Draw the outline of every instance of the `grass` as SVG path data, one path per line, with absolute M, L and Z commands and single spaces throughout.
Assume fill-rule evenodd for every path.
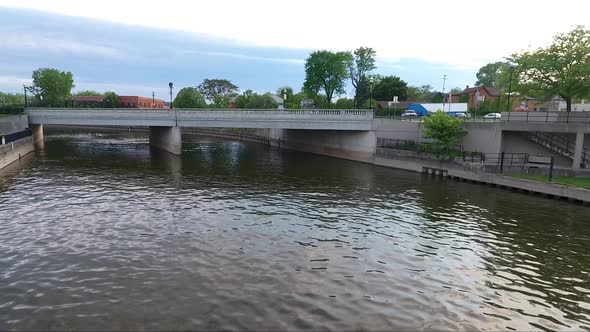
M 582 188 L 586 189 L 590 189 L 590 178 L 580 178 L 560 176 L 554 176 L 551 183 Z M 543 182 L 549 183 L 549 178 L 545 175 L 543 175 L 515 174 L 517 175 L 512 175 L 512 177 Z

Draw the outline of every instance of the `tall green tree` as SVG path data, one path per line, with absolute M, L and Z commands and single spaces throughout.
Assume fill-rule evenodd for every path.
M 226 98 L 229 103 L 229 97 L 233 94 L 238 94 L 239 88 L 228 80 L 222 79 L 204 79 L 202 83 L 197 87 L 198 91 L 209 101 L 215 103 L 215 98 L 219 103 Z
M 58 107 L 66 105 L 66 101 L 70 97 L 71 91 L 74 86 L 73 76 L 71 72 L 65 72 L 49 68 L 41 68 L 34 71 L 32 76 L 33 80 L 33 85 L 27 89 L 35 96 L 35 98 L 40 104 L 44 106 Z
M 278 104 L 275 100 L 270 93 L 266 93 L 262 95 L 255 94 L 251 96 L 246 105 L 246 108 L 257 109 L 276 109 L 278 108 Z
M 327 106 L 331 104 L 333 96 L 345 93 L 345 82 L 349 76 L 349 69 L 353 60 L 351 52 L 333 52 L 324 50 L 312 52 L 306 60 L 305 67 L 306 78 L 303 87 L 304 91 L 310 95 L 318 96 L 322 91 L 325 95 Z
M 118 105 L 118 96 L 115 92 L 109 91 L 108 91 L 103 94 L 102 105 L 102 107 L 107 108 L 116 108 Z
M 399 100 L 403 101 L 407 100 L 407 83 L 400 78 L 396 76 L 387 76 L 381 78 L 378 83 L 374 86 L 373 91 L 373 96 L 375 100 L 386 101 L 392 101 L 394 96 L 398 96 Z
M 443 112 L 434 112 L 434 114 L 424 118 L 424 126 L 425 130 L 424 137 L 434 139 L 439 145 L 448 146 L 456 143 L 464 133 L 460 120 L 449 115 Z
M 76 96 L 102 96 L 102 94 L 96 91 L 90 90 L 84 90 L 77 92 L 72 95 Z
M 173 102 L 173 108 L 203 108 L 208 107 L 204 97 L 196 88 L 190 87 L 185 87 L 180 90 L 176 96 Z
M 492 63 L 489 63 L 479 69 L 479 70 L 476 74 L 477 81 L 475 83 L 476 86 L 500 87 L 501 83 L 500 80 L 500 76 L 508 67 L 507 62 L 496 62 Z
M 375 69 L 375 58 L 376 52 L 374 49 L 367 47 L 360 47 L 355 50 L 353 54 L 353 61 L 350 62 L 350 67 L 349 67 L 351 82 L 355 90 L 355 99 L 358 104 L 362 104 L 365 100 L 369 98 L 367 84 L 367 79 L 369 72 Z
M 590 31 L 582 26 L 577 26 L 567 34 L 560 33 L 555 36 L 551 45 L 547 47 L 521 53 L 513 54 L 508 60 L 515 65 L 516 90 L 525 93 L 544 99 L 548 99 L 557 95 L 564 99 L 569 113 L 571 109 L 572 99 L 590 96 Z

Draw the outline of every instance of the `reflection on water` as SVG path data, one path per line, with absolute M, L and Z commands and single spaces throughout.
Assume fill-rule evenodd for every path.
M 186 142 L 182 157 L 150 150 L 144 136 L 105 134 L 48 135 L 44 152 L 0 178 L 0 330 L 11 329 L 201 329 L 376 330 L 393 329 L 498 330 L 515 329 L 590 330 L 590 228 L 588 207 L 486 187 L 426 177 L 422 175 L 336 159 L 235 142 L 208 140 Z

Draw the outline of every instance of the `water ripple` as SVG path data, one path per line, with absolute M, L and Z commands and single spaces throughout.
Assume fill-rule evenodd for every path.
M 462 183 L 425 178 L 420 175 L 341 160 L 238 143 L 209 140 L 188 143 L 182 158 L 148 149 L 145 137 L 103 133 L 100 137 L 89 135 L 48 135 L 45 151 L 26 165 L 0 172 L 0 329 L 35 330 L 101 329 L 110 330 L 154 329 L 293 330 L 508 330 L 590 330 L 590 253 L 586 248 L 590 237 L 589 208 L 511 192 Z

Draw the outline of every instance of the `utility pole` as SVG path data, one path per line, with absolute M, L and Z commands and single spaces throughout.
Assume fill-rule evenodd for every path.
M 155 103 L 155 93 L 156 92 L 152 91 L 152 104 L 156 104 Z M 154 107 L 153 105 L 151 106 Z

